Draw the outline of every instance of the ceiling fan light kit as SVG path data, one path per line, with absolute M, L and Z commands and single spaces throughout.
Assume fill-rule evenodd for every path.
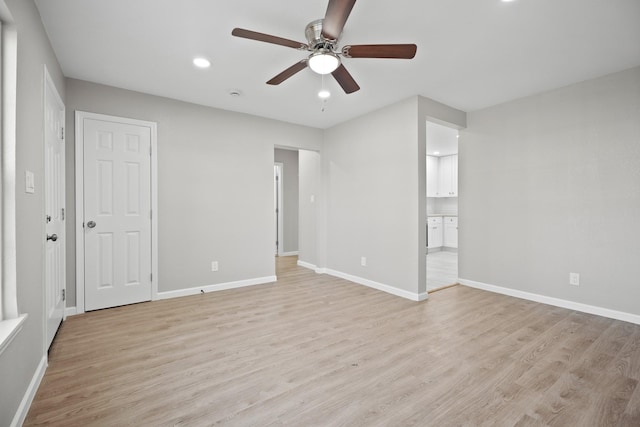
M 310 69 L 318 74 L 324 75 L 331 73 L 337 69 L 340 64 L 340 60 L 337 54 L 325 49 L 320 49 L 310 55 L 308 62 Z
M 411 59 L 415 56 L 417 48 L 415 44 L 385 44 L 344 46 L 341 51 L 337 49 L 338 41 L 347 20 L 356 0 L 329 0 L 325 18 L 313 21 L 306 26 L 305 33 L 308 44 L 236 27 L 232 32 L 233 36 L 265 42 L 311 52 L 308 58 L 300 61 L 269 80 L 266 84 L 277 85 L 308 67 L 313 71 L 322 75 L 331 74 L 347 94 L 352 93 L 360 89 L 358 85 L 342 63 L 340 56 L 347 58 L 374 58 Z

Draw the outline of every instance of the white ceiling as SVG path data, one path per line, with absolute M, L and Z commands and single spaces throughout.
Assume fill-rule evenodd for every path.
M 316 95 L 321 86 L 321 77 L 306 69 L 278 86 L 267 86 L 265 82 L 304 57 L 305 53 L 294 49 L 230 36 L 232 29 L 238 27 L 305 42 L 304 30 L 307 23 L 324 16 L 328 0 L 179 0 L 35 0 L 65 76 L 216 107 L 321 128 L 325 128 L 414 95 L 422 95 L 467 112 L 640 65 L 640 0 L 463 0 L 360 0 L 355 4 L 339 44 L 416 43 L 419 49 L 414 60 L 366 59 L 345 59 L 344 63 L 362 89 L 351 95 L 345 95 L 331 76 L 325 77 L 325 84 L 333 93 L 324 110 Z M 194 56 L 205 56 L 213 62 L 208 70 L 197 69 L 191 64 Z M 228 96 L 231 89 L 241 90 L 241 97 Z

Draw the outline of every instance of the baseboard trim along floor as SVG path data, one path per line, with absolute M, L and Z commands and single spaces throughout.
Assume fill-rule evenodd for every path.
M 397 296 L 414 301 L 422 301 L 428 299 L 428 292 L 420 293 L 420 294 L 411 292 L 388 285 L 377 282 L 349 274 L 334 270 L 325 268 L 319 268 L 312 264 L 298 260 L 297 265 L 314 271 L 319 274 L 326 274 L 343 279 L 378 290 Z
M 554 306 L 573 310 L 585 313 L 597 315 L 609 318 L 628 322 L 636 324 L 640 324 L 640 315 L 633 314 L 566 300 L 512 289 L 483 283 L 464 279 L 458 279 L 459 283 L 466 286 L 523 299 L 546 304 Z
M 185 296 L 195 295 L 203 292 L 207 293 L 217 291 L 232 289 L 263 284 L 272 283 L 277 281 L 277 276 L 267 276 L 265 277 L 257 278 L 231 282 L 216 284 L 194 287 L 172 291 L 158 292 L 157 299 L 161 300 Z
M 23 425 L 33 400 L 45 374 L 48 364 L 46 353 L 42 358 L 36 370 L 14 417 L 10 425 L 12 427 L 19 427 Z

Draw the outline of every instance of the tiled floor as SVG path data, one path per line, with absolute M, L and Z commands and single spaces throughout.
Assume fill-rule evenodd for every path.
M 458 255 L 456 252 L 441 251 L 437 252 L 433 252 L 427 255 L 427 291 L 456 283 L 458 276 Z

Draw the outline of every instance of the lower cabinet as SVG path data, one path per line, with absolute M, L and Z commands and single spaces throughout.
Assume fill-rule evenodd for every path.
M 451 248 L 458 248 L 458 217 L 444 217 L 444 246 Z
M 431 249 L 432 248 L 437 248 L 442 247 L 443 243 L 443 230 L 442 217 L 428 217 L 427 221 L 428 233 L 427 231 L 428 242 L 427 247 Z

